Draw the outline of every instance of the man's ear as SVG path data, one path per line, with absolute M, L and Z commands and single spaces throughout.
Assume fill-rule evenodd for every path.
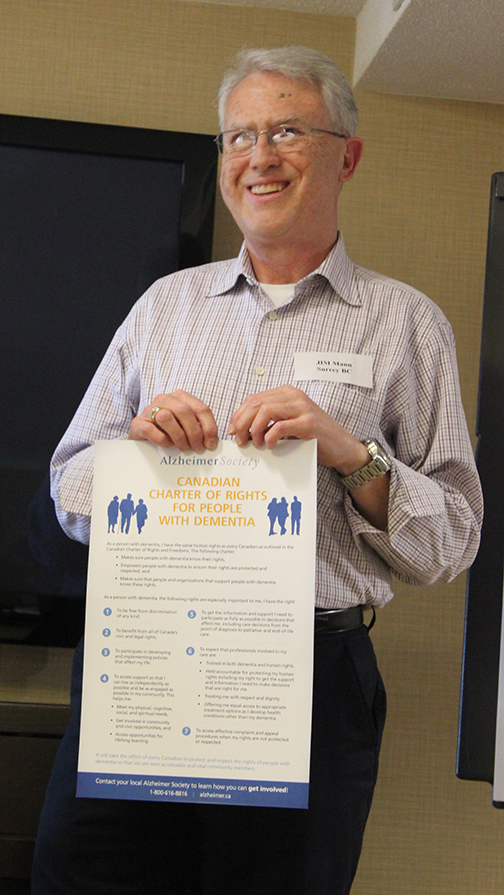
M 352 179 L 363 152 L 363 140 L 359 137 L 351 137 L 346 140 L 345 152 L 342 165 L 340 170 L 339 179 L 342 183 Z

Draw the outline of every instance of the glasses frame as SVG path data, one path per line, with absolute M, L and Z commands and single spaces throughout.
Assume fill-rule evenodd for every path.
M 278 151 L 282 152 L 282 145 L 274 142 L 272 134 L 276 131 L 293 127 L 295 123 L 285 122 L 260 131 L 256 131 L 251 128 L 233 128 L 219 133 L 214 139 L 220 153 L 224 155 L 227 153 L 232 155 L 241 156 L 245 156 L 251 154 L 256 146 L 259 138 L 262 134 L 267 134 L 268 145 L 274 146 Z M 253 143 L 249 149 L 241 150 L 232 149 L 225 150 L 224 143 L 224 138 L 226 134 L 239 133 L 239 131 L 253 135 Z M 316 132 L 327 134 L 343 139 L 348 139 L 348 135 L 300 123 L 298 128 L 303 131 L 303 137 L 310 137 L 311 133 Z

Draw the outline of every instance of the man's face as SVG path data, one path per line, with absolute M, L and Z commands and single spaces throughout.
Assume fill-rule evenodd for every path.
M 264 246 L 293 248 L 310 253 L 315 248 L 329 250 L 337 237 L 337 201 L 344 181 L 351 178 L 356 162 L 348 163 L 348 144 L 360 144 L 359 139 L 349 140 L 317 132 L 295 152 L 284 153 L 269 142 L 266 135 L 262 133 L 250 155 L 234 156 L 224 154 L 220 181 L 223 198 L 242 232 L 251 252 Z M 310 126 L 333 130 L 324 103 L 318 90 L 306 82 L 295 82 L 281 75 L 256 72 L 244 79 L 231 93 L 226 108 L 224 130 L 243 127 L 259 132 L 294 120 Z

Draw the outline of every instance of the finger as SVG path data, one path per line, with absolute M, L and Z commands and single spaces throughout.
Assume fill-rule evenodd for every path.
M 250 440 L 251 436 L 250 429 L 258 412 L 257 408 L 249 405 L 248 407 L 241 407 L 239 411 L 232 416 L 228 430 L 229 435 L 234 436 L 237 446 L 244 446 Z
M 148 441 L 162 447 L 173 447 L 174 445 L 168 435 L 162 430 L 156 426 L 150 421 L 140 416 L 133 419 L 131 423 L 128 437 L 133 440 Z
M 243 446 L 250 437 L 256 447 L 262 446 L 266 433 L 269 433 L 277 421 L 297 418 L 311 408 L 311 403 L 304 393 L 289 386 L 286 386 L 248 397 L 233 415 L 230 422 L 229 434 L 234 434 L 239 445 Z
M 213 413 L 205 403 L 184 391 L 176 391 L 170 395 L 166 409 L 173 414 L 174 419 L 183 431 L 189 446 L 192 450 L 214 449 L 218 442 L 218 429 Z M 156 422 L 164 428 L 163 415 L 158 412 L 156 416 Z M 169 434 L 173 438 L 172 431 L 168 430 Z M 173 420 L 170 424 L 173 428 Z
M 166 408 L 160 408 L 155 417 L 154 422 L 155 428 L 165 434 L 175 447 L 182 451 L 186 452 L 190 450 L 200 451 L 204 449 L 203 440 L 201 429 L 196 419 L 192 413 L 184 412 L 181 408 L 177 407 L 173 410 Z
M 268 428 L 264 435 L 264 444 L 269 449 L 275 448 L 279 441 L 292 438 L 307 440 L 316 438 L 312 419 L 309 416 L 292 419 L 278 420 Z
M 179 390 L 169 394 L 157 395 L 152 404 L 144 409 L 131 428 L 131 437 L 139 437 L 164 446 L 175 446 L 184 451 L 194 450 L 199 452 L 206 448 L 211 449 L 215 448 L 218 442 L 217 426 L 213 414 L 208 406 L 198 399 L 186 392 Z
M 272 391 L 252 395 L 247 397 L 232 415 L 228 430 L 228 434 L 235 437 L 236 442 L 240 447 L 247 443 L 251 436 L 250 431 L 252 425 L 268 396 L 271 396 Z
M 279 440 L 286 438 L 296 438 L 309 439 L 317 436 L 317 421 L 316 416 L 311 409 L 301 408 L 296 404 L 287 402 L 279 405 L 269 404 L 262 406 L 257 413 L 250 428 L 250 434 L 255 447 L 264 444 L 269 448 L 276 446 Z
M 284 405 L 278 405 L 265 403 L 258 408 L 252 421 L 249 428 L 249 435 L 255 447 L 261 447 L 265 442 L 265 438 L 266 434 L 270 433 L 279 420 L 289 419 L 289 408 Z
M 282 386 L 274 389 L 264 391 L 252 394 L 246 397 L 240 406 L 233 413 L 230 420 L 230 425 L 233 426 L 239 421 L 244 413 L 247 414 L 254 408 L 258 407 L 263 403 L 271 400 L 276 401 L 280 401 L 283 394 L 290 392 L 291 386 Z

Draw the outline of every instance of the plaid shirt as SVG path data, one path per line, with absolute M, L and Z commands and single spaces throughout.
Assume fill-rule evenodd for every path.
M 159 394 L 183 388 L 211 406 L 222 438 L 226 438 L 230 416 L 247 395 L 292 382 L 359 439 L 377 438 L 394 458 L 391 476 L 388 532 L 376 531 L 358 512 L 332 469 L 318 466 L 317 605 L 334 609 L 364 603 L 381 606 L 392 597 L 392 574 L 407 582 L 423 584 L 450 580 L 471 564 L 477 552 L 482 515 L 482 497 L 461 401 L 453 336 L 450 326 L 440 309 L 418 291 L 353 264 L 348 257 L 341 237 L 321 266 L 297 284 L 292 298 L 276 309 L 261 290 L 244 247 L 238 258 L 181 271 L 157 281 L 137 303 L 116 334 L 72 422 L 55 453 L 52 464 L 53 495 L 60 524 L 71 537 L 85 542 L 89 538 L 94 440 L 124 438 L 132 419 Z M 294 380 L 295 352 L 325 352 L 371 355 L 373 367 L 373 387 L 366 388 L 349 383 Z

